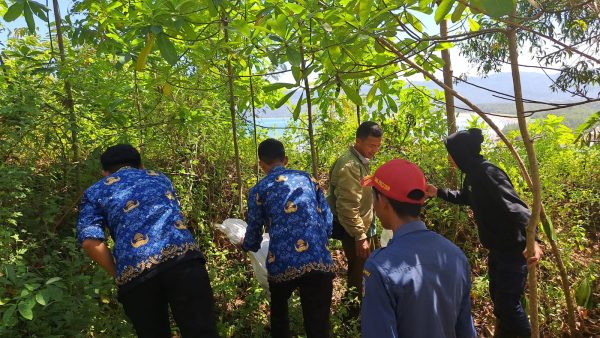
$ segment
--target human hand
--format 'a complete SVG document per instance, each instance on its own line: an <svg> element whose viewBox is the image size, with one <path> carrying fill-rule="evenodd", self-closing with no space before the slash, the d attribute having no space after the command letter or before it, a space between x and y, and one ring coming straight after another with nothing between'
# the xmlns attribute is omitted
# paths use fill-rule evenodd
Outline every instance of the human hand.
<svg viewBox="0 0 600 338"><path fill-rule="evenodd" d="M368 257L370 253L370 247L368 239L363 239L355 242L355 246L356 254L359 257L364 258L368 258Z"/></svg>
<svg viewBox="0 0 600 338"><path fill-rule="evenodd" d="M427 184L425 194L428 198L437 197L437 187L434 186L430 184Z"/></svg>
<svg viewBox="0 0 600 338"><path fill-rule="evenodd" d="M533 256L529 257L528 257L526 248L523 252L524 257L527 259L527 264L530 266L535 266L539 261L543 255L543 251L539 244L540 243L535 242L534 245L534 252Z"/></svg>

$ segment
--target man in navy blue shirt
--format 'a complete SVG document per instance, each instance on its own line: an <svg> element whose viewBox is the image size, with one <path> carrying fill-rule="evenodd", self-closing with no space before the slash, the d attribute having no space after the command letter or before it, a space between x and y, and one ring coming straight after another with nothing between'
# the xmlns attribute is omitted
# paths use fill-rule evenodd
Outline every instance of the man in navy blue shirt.
<svg viewBox="0 0 600 338"><path fill-rule="evenodd" d="M416 165L405 160L395 159L384 164L371 176L365 178L362 182L363 186L372 186L374 195L374 209L384 228L395 232L387 247L375 251L366 262L363 274L364 287L361 314L362 337L366 338L375 337L475 337L476 334L471 315L470 284L470 271L468 262L462 251L443 236L428 230L419 217L420 211L425 198L426 184L424 175Z"/></svg>
<svg viewBox="0 0 600 338"><path fill-rule="evenodd" d="M77 237L85 252L114 278L118 288L118 296L139 337L171 337L169 307L183 337L217 337L215 318L213 310L213 296L205 266L205 260L193 236L187 228L171 181L161 173L143 168L139 152L130 145L122 144L107 148L100 158L105 177L87 189L82 199L77 227ZM114 242L112 253L106 243L105 226Z"/></svg>
<svg viewBox="0 0 600 338"><path fill-rule="evenodd" d="M248 225L243 243L243 249L255 252L259 250L264 226L267 227L270 238L268 257L266 262L271 296L271 336L277 338L291 337L289 328L288 301L294 290L299 289L306 333L309 338L318 338L329 337L329 318L333 286L332 282L334 266L330 253L327 247L332 228L332 215L322 190L318 183L307 173L286 168L287 160L283 143L274 139L267 139L258 146L259 163L266 176L262 179L250 190L248 198Z"/></svg>

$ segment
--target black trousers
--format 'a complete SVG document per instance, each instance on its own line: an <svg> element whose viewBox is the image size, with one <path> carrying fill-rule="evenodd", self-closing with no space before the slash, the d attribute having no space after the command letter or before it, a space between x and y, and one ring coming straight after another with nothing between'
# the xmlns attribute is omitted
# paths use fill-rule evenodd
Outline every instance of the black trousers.
<svg viewBox="0 0 600 338"><path fill-rule="evenodd" d="M494 307L494 314L497 320L494 337L529 337L531 334L531 327L527 316L521 303L521 298L524 293L527 276L527 266L525 256L518 250L505 252L491 251L488 257L489 275L489 288L490 294Z"/></svg>
<svg viewBox="0 0 600 338"><path fill-rule="evenodd" d="M276 338L287 338L291 337L289 322L288 301L295 289L299 289L305 329L308 338L316 338L329 337L330 325L329 320L333 286L333 274L314 272L289 281L277 283L270 282L269 286L271 294L271 337Z"/></svg>
<svg viewBox="0 0 600 338"><path fill-rule="evenodd" d="M122 304L126 314L132 323L139 338L151 338L171 338L168 308L170 307L175 321L183 338L190 337L204 337L209 338L217 337L215 316L213 308L214 302L208 275L203 261L199 259L191 259L177 264L119 295L119 300Z"/></svg>

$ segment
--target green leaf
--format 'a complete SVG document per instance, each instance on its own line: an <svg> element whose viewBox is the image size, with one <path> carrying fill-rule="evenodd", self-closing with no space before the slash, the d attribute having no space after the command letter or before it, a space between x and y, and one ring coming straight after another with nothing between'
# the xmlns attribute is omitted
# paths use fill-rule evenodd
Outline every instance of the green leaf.
<svg viewBox="0 0 600 338"><path fill-rule="evenodd" d="M352 86L346 85L346 84L342 82L341 85L342 88L347 97L354 103L359 106L362 105L362 99L359 94L358 90Z"/></svg>
<svg viewBox="0 0 600 338"><path fill-rule="evenodd" d="M286 49L286 55L288 60L292 66L300 66L301 62L301 56L300 52L296 49L290 46Z"/></svg>
<svg viewBox="0 0 600 338"><path fill-rule="evenodd" d="M30 7L34 14L39 18L44 21L48 21L47 13L49 9L44 5L35 1L28 1Z"/></svg>
<svg viewBox="0 0 600 338"><path fill-rule="evenodd" d="M137 59L135 69L138 71L143 71L145 67L148 55L149 55L152 50L155 41L155 37L157 37L152 33L148 33L146 40L145 46L142 49Z"/></svg>
<svg viewBox="0 0 600 338"><path fill-rule="evenodd" d="M298 15L302 13L305 9L305 7L298 4L292 3L285 3L285 7L289 10L294 14Z"/></svg>
<svg viewBox="0 0 600 338"><path fill-rule="evenodd" d="M298 89L291 91L285 95L278 101L275 104L274 108L279 108L285 104L289 99L296 91Z"/></svg>
<svg viewBox="0 0 600 338"><path fill-rule="evenodd" d="M476 21L471 18L468 18L469 27L471 32L475 32L479 30L480 28L480 24Z"/></svg>
<svg viewBox="0 0 600 338"><path fill-rule="evenodd" d="M438 23L439 24L451 10L455 0L442 0L435 12L434 18L437 24Z"/></svg>
<svg viewBox="0 0 600 338"><path fill-rule="evenodd" d="M442 43L438 43L434 49L436 51L446 50L451 48L455 45L451 42L440 42Z"/></svg>
<svg viewBox="0 0 600 338"><path fill-rule="evenodd" d="M301 79L302 75L302 73L300 69L300 67L296 66L292 66L291 68L292 74L297 83L299 83Z"/></svg>
<svg viewBox="0 0 600 338"><path fill-rule="evenodd" d="M341 49L339 45L335 45L328 48L328 51L331 56L333 60L337 60L341 55Z"/></svg>
<svg viewBox="0 0 600 338"><path fill-rule="evenodd" d="M369 91L367 95L367 102L372 102L379 86L379 82L375 82L377 83L373 84Z"/></svg>
<svg viewBox="0 0 600 338"><path fill-rule="evenodd" d="M388 107L393 113L397 113L398 112L398 108L396 103L394 99L390 96L388 94L386 102L388 103Z"/></svg>
<svg viewBox="0 0 600 338"><path fill-rule="evenodd" d="M7 265L5 268L6 274L7 279L12 283L15 283L16 281L16 275L14 269L11 265Z"/></svg>
<svg viewBox="0 0 600 338"><path fill-rule="evenodd" d="M35 306L35 302L34 298L27 298L27 299L20 301L18 305L18 310L22 317L28 320L32 320L33 318L33 307Z"/></svg>
<svg viewBox="0 0 600 338"><path fill-rule="evenodd" d="M48 285L52 284L58 281L62 280L62 278L60 277L54 277L50 278L48 281L47 280L45 284Z"/></svg>
<svg viewBox="0 0 600 338"><path fill-rule="evenodd" d="M586 121L579 126L577 127L576 131L578 135L576 140L574 142L578 142L581 137L591 129L597 125L600 124L600 111L599 111L590 116L587 121Z"/></svg>
<svg viewBox="0 0 600 338"><path fill-rule="evenodd" d="M273 83L263 87L263 90L267 92L273 91L278 89L285 88L289 89L297 87L297 84L291 83Z"/></svg>
<svg viewBox="0 0 600 338"><path fill-rule="evenodd" d="M4 18L5 21L10 22L15 20L20 16L23 11L24 6L24 2L17 2L8 8L8 9L3 18Z"/></svg>
<svg viewBox="0 0 600 338"><path fill-rule="evenodd" d="M35 297L36 302L41 305L44 306L48 305L47 304L47 300L42 290L41 292L37 293Z"/></svg>
<svg viewBox="0 0 600 338"><path fill-rule="evenodd" d="M469 6L473 14L477 14L482 13L483 7L481 3L481 0L470 0Z"/></svg>
<svg viewBox="0 0 600 338"><path fill-rule="evenodd" d="M497 18L508 15L512 12L514 4L512 0L477 0L481 6L483 13L493 18Z"/></svg>
<svg viewBox="0 0 600 338"><path fill-rule="evenodd" d="M453 23L457 22L461 19L462 15L465 10L467 6L464 3L460 2L457 6L452 15L451 16L451 20Z"/></svg>
<svg viewBox="0 0 600 338"><path fill-rule="evenodd" d="M556 241L556 233L554 229L553 224L550 218L546 217L545 219L542 219L542 229L545 234L548 238L550 238L555 241Z"/></svg>
<svg viewBox="0 0 600 338"><path fill-rule="evenodd" d="M249 38L251 35L251 31L250 26L246 21L242 20L235 20L230 23L229 23L228 27L236 31Z"/></svg>
<svg viewBox="0 0 600 338"><path fill-rule="evenodd" d="M2 319L3 325L5 327L10 327L14 326L17 322L17 319L15 315L15 310L16 312L17 306L13 304L12 304L4 311Z"/></svg>
<svg viewBox="0 0 600 338"><path fill-rule="evenodd" d="M589 277L582 280L581 280L577 287L575 291L575 296L577 305L584 307L587 307L588 303L589 303L592 292L591 283Z"/></svg>
<svg viewBox="0 0 600 338"><path fill-rule="evenodd" d="M28 28L30 34L34 34L35 32L35 22L31 8L28 2L25 2L23 10L23 14L25 18Z"/></svg>
<svg viewBox="0 0 600 338"><path fill-rule="evenodd" d="M293 117L294 121L298 120L300 114L302 103L302 101L304 93L302 93L299 99L293 112Z"/></svg>
<svg viewBox="0 0 600 338"><path fill-rule="evenodd" d="M156 42L162 57L171 65L175 65L179 58L175 47L173 43L167 35L163 33L159 35Z"/></svg>
<svg viewBox="0 0 600 338"><path fill-rule="evenodd" d="M359 0L357 6L358 4L358 10L359 20L362 26L367 21L371 13L371 9L373 2L373 0Z"/></svg>

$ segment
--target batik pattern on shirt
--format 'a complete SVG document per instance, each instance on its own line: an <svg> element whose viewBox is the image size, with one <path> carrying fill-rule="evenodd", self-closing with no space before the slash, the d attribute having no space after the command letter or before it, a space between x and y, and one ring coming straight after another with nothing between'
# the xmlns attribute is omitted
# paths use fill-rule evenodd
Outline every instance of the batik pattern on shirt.
<svg viewBox="0 0 600 338"><path fill-rule="evenodd" d="M328 272L334 272L334 267L330 253L327 247L332 228L332 215L322 190L318 183L305 172L287 169L281 166L274 168L255 186L250 190L248 198L248 226L243 245L245 250L258 251L262 238L263 226L267 226L270 237L269 251L266 263L270 281L277 282L291 280L313 271Z"/></svg>
<svg viewBox="0 0 600 338"><path fill-rule="evenodd" d="M113 256L116 262L116 281L119 286L127 283L161 263L192 251L200 251L191 233L186 227L172 183L167 177L157 171L129 168L124 168L97 182L85 191L80 207L80 214L77 226L77 235L79 242L89 239L106 240L104 229L106 226L114 242Z"/></svg>

